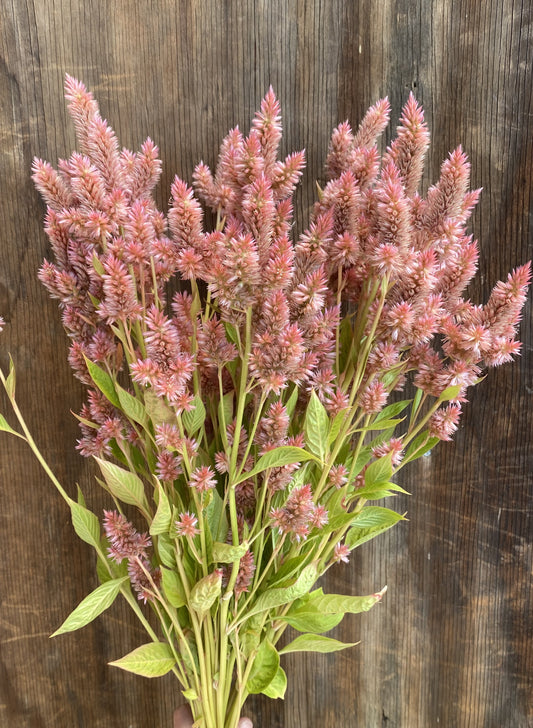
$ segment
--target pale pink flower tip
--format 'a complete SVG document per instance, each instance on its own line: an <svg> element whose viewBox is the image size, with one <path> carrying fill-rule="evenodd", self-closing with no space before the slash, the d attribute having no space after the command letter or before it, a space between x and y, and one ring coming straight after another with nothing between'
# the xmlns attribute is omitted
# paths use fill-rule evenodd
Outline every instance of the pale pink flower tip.
<svg viewBox="0 0 533 728"><path fill-rule="evenodd" d="M189 485L194 488L199 492L202 493L215 487L216 483L216 478L212 469L208 466L201 466L193 471L190 477Z"/></svg>
<svg viewBox="0 0 533 728"><path fill-rule="evenodd" d="M176 532L178 536L193 537L201 532L197 529L198 521L196 516L188 512L179 514L179 519L175 522Z"/></svg>
<svg viewBox="0 0 533 728"><path fill-rule="evenodd" d="M339 542L334 548L333 561L336 562L341 562L348 563L349 559L349 555L351 551L348 546Z"/></svg>

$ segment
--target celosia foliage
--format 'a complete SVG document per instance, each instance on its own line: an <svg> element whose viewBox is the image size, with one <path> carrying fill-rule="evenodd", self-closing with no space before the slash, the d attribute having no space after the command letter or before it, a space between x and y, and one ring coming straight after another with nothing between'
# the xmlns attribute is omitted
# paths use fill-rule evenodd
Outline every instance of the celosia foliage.
<svg viewBox="0 0 533 728"><path fill-rule="evenodd" d="M322 633L338 623L340 612L366 610L382 597L340 597L310 591L317 578L356 547L402 518L382 506L366 505L402 489L390 480L402 467L454 433L467 392L486 368L503 364L519 352L516 332L529 281L529 263L496 285L486 305L473 304L464 293L477 268L478 249L466 227L480 191L468 191L469 163L460 147L442 164L439 180L422 196L419 191L429 136L422 110L412 95L405 104L395 139L381 157L378 140L390 120L386 98L371 108L355 132L346 121L333 131L326 166L328 181L320 192L306 229L293 240L292 197L306 161L302 151L278 159L281 136L280 105L270 88L247 136L236 127L224 139L215 171L202 162L195 168L193 188L175 177L167 215L157 209L152 193L162 171L157 148L149 138L136 153L121 149L92 96L81 83L67 76L66 94L81 150L54 168L35 159L33 178L47 205L46 224L53 260L44 262L39 277L59 303L70 340L69 362L89 391L81 415L80 453L98 458L104 485L117 503L135 507L150 531L142 536L124 512L106 511L103 526L110 546L108 555L81 529L80 535L96 547L101 569L124 592L127 577L140 598L148 600L162 624L157 653L183 684L199 726L233 728L248 692L282 696L286 680L275 646L288 623L303 632ZM81 514L97 529L88 509L69 500L76 525ZM336 641L312 636L317 650L340 649ZM175 276L184 282L170 300L165 285ZM203 205L217 216L213 230L205 225ZM127 656L118 666L134 670Z"/></svg>

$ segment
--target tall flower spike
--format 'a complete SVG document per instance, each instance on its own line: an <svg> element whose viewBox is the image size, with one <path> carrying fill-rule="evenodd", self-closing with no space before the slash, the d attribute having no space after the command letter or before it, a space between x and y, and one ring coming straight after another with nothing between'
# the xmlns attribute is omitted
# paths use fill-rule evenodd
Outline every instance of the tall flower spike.
<svg viewBox="0 0 533 728"><path fill-rule="evenodd" d="M387 164L390 159L398 169L403 183L406 196L411 196L417 191L423 172L424 158L429 144L430 136L425 122L422 108L418 105L411 91L407 102L403 108L399 126L397 128L397 135L383 159L383 166Z"/></svg>

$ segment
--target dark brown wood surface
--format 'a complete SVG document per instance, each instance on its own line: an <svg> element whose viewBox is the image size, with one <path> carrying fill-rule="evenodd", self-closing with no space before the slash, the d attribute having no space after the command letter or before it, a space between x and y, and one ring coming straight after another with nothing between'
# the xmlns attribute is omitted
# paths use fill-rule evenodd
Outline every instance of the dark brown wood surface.
<svg viewBox="0 0 533 728"><path fill-rule="evenodd" d="M447 152L461 142L472 161L472 186L485 188L472 225L481 247L481 272L470 292L474 302L486 300L493 283L532 256L533 11L529 0L117 0L0 0L0 313L8 323L0 342L0 360L5 367L9 349L17 364L19 402L48 461L71 494L79 481L95 509L101 505L89 464L74 451L78 430L70 410L78 410L83 395L66 362L67 347L56 307L35 277L48 246L42 228L43 206L29 179L33 154L54 162L70 153L75 139L62 97L65 71L87 82L124 146L137 148L148 134L159 144L165 168L157 199L165 206L174 172L188 180L198 159L214 163L221 138L236 122L245 129L270 83L282 101L285 133L284 151L307 148L308 167L296 206L300 225L313 199L315 178L321 179L329 135L334 125L348 117L356 125L369 104L388 94L394 123L411 89L423 104L433 137L426 180L434 179ZM523 356L517 363L492 372L473 394L454 444L444 444L402 475L402 483L414 495L394 503L410 520L353 554L350 564L329 573L327 590L366 594L389 584L384 602L367 615L346 618L335 636L362 643L353 650L328 656L291 655L285 662L290 684L285 702L251 699L247 708L257 728L531 728L533 724L533 537L531 308L527 308L522 327ZM96 585L90 548L75 538L66 508L25 446L3 435L0 440L0 728L171 728L171 714L181 697L170 678L151 682L106 666L145 639L121 603L79 633L48 639L70 610Z"/></svg>

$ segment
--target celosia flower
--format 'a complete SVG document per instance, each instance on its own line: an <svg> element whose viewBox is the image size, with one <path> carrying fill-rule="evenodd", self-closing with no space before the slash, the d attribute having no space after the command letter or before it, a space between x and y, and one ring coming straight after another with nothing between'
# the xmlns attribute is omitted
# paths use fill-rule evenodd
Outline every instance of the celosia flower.
<svg viewBox="0 0 533 728"><path fill-rule="evenodd" d="M179 519L175 522L176 532L178 536L193 537L201 532L197 529L198 521L196 516L188 512L183 513L179 514Z"/></svg>
<svg viewBox="0 0 533 728"><path fill-rule="evenodd" d="M135 558L146 559L147 550L151 545L151 540L148 534L140 534L128 520L122 515L115 511L104 511L104 529L110 544L108 551L110 555L118 564L124 559L133 559Z"/></svg>
<svg viewBox="0 0 533 728"><path fill-rule="evenodd" d="M215 487L216 485L216 478L212 469L208 466L202 466L197 468L191 473L189 481L190 486L200 493L203 493Z"/></svg>
<svg viewBox="0 0 533 728"><path fill-rule="evenodd" d="M339 542L334 548L333 562L340 562L349 563L349 555L351 551L348 546Z"/></svg>
<svg viewBox="0 0 533 728"><path fill-rule="evenodd" d="M284 506L280 508L276 508L272 509L270 515L273 526L279 529L280 533L285 534L292 534L295 540L299 541L306 538L309 532L312 523L316 508L313 502L311 485L307 484L300 487L294 488L291 492Z"/></svg>

